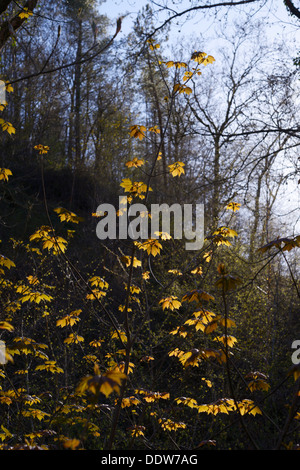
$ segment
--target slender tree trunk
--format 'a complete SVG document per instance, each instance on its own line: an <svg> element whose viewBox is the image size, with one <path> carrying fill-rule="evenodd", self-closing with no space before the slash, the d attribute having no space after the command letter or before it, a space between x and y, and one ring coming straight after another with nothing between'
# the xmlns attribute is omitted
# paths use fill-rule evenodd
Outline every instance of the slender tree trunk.
<svg viewBox="0 0 300 470"><path fill-rule="evenodd" d="M148 61L149 77L151 82L154 100L157 113L159 127L160 131L161 141L161 151L163 170L163 183L166 190L168 186L167 172L166 155L164 138L163 137L163 119L161 110L160 103L157 93L150 60L149 55L148 56Z"/></svg>
<svg viewBox="0 0 300 470"><path fill-rule="evenodd" d="M259 222L260 214L260 201L261 189L262 179L265 173L261 173L258 178L257 185L255 200L254 215L254 220L250 235L250 243L249 247L250 253L249 252L250 261L253 261L255 246L255 238L257 231Z"/></svg>
<svg viewBox="0 0 300 470"><path fill-rule="evenodd" d="M213 184L212 207L212 229L216 229L218 224L219 213L220 203L220 185L219 187L220 181L220 135L217 135L214 140L214 150L213 173Z"/></svg>
<svg viewBox="0 0 300 470"><path fill-rule="evenodd" d="M70 102L69 123L68 144L67 155L67 159L68 165L72 170L73 166L73 146L74 132L73 134L74 126L74 93L75 89L73 84L73 86L71 92Z"/></svg>
<svg viewBox="0 0 300 470"><path fill-rule="evenodd" d="M81 164L81 85L82 87L81 78L81 67L80 60L82 53L82 21L80 18L78 21L78 37L76 58L75 73L75 166L77 170Z"/></svg>

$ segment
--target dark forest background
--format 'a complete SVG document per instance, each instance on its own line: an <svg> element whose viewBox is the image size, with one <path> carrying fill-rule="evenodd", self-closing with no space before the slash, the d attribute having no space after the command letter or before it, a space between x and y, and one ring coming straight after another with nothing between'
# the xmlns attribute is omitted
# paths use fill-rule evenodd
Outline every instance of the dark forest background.
<svg viewBox="0 0 300 470"><path fill-rule="evenodd" d="M6 346L7 362L0 367L0 437L2 449L66 449L231 450L264 449L296 450L299 445L299 344L300 340L299 273L299 67L298 44L279 35L271 42L266 31L269 18L257 19L253 13L263 5L274 2L240 1L216 9L213 2L190 1L191 13L201 20L215 17L218 48L209 49L210 39L204 35L169 40L171 26L185 10L178 2L165 2L166 24L159 23L156 4L151 2L136 14L130 34L122 33L122 17L112 24L96 0L16 1L0 0L0 79L6 84L6 103L1 104L0 197L0 338ZM96 235L97 207L104 202L118 206L119 195L132 196L132 202L205 205L205 242L201 251L186 251L184 240L160 240L155 253L128 240L99 240ZM298 31L300 14L295 2L284 1L293 29ZM180 162L185 173L172 175L172 165ZM136 191L133 182L142 182L146 187ZM120 185L130 179L132 187ZM232 22L231 11L238 13Z"/></svg>

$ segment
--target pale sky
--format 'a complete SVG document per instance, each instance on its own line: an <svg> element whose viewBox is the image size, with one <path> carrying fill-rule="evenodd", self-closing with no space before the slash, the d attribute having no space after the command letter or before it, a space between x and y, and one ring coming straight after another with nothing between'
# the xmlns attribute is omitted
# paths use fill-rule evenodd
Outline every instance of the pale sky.
<svg viewBox="0 0 300 470"><path fill-rule="evenodd" d="M269 0L265 6L259 10L257 6L253 7L247 6L240 10L234 7L231 9L231 20L235 17L242 18L242 10L249 12L251 7L254 14L253 19L268 18L262 22L266 28L269 40L272 41L284 37L287 43L291 45L290 50L291 57L296 57L300 49L300 21L291 17L288 13L284 5L282 0ZM186 40L189 35L194 40L200 32L205 39L207 37L208 43L204 46L209 48L209 53L214 55L214 45L218 48L218 32L214 28L218 25L218 21L214 20L213 15L205 11L198 11L193 18L185 22L187 16L182 16L179 20L182 24L177 25L175 21L172 22L171 35L177 42L181 37ZM133 23L140 9L150 2L145 0L104 0L98 11L102 14L106 14L112 21L111 34L115 33L116 21L118 17L130 13L123 21L120 36L125 35L131 32ZM291 210L297 211L292 215L292 222L297 225L298 230L300 230L300 216L299 212L300 196L299 184L290 182L289 185L284 187L282 196L278 200L276 215L281 216ZM166 3L179 12L191 7L191 3L187 0L178 1L178 6L173 7L173 1L169 0ZM166 2L166 0L156 0L156 5ZM228 7L224 7L221 11L222 14L228 11ZM158 24L158 27L166 17L161 14L161 20ZM211 42L209 38L215 36L215 41Z"/></svg>
<svg viewBox="0 0 300 470"><path fill-rule="evenodd" d="M274 35L279 34L284 34L291 38L296 36L299 41L299 51L300 49L300 35L299 20L292 18L288 13L284 5L282 0L269 0L265 6L260 9L254 3L254 6L234 7L231 10L232 14L241 14L242 10L246 12L252 11L255 13L254 18L264 17L268 18L268 27L270 34ZM99 9L100 13L106 14L112 21L113 28L118 17L128 13L130 14L123 20L122 30L123 34L129 33L132 27L132 23L143 6L150 2L146 0L104 0ZM200 29L202 34L207 33L209 35L213 25L217 24L209 14L213 14L214 10L198 11L194 17L184 24L188 16L185 15L175 20L180 21L182 25L176 25L175 21L172 22L172 32L177 36L198 33ZM157 0L156 5L166 3L179 12L192 6L189 0L182 0L174 7L171 0L167 1L161 1ZM229 11L229 7L225 7L219 11L222 13ZM167 17L161 12L160 17L162 20ZM154 8L158 9L158 5Z"/></svg>

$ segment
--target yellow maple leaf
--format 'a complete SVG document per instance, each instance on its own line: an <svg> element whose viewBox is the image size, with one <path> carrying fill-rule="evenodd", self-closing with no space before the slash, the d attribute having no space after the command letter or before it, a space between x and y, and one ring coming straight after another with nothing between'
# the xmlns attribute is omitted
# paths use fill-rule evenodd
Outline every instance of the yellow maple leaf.
<svg viewBox="0 0 300 470"><path fill-rule="evenodd" d="M78 216L74 213L64 208L60 207L57 208L53 211L56 212L62 222L65 221L67 222L78 223L84 219Z"/></svg>
<svg viewBox="0 0 300 470"><path fill-rule="evenodd" d="M201 266L199 266L197 267L191 271L192 274L196 274L201 275L203 274L203 270Z"/></svg>
<svg viewBox="0 0 300 470"><path fill-rule="evenodd" d="M195 408L199 405L197 405L197 401L195 399L184 397L179 397L175 399L175 402L178 404L183 404L191 408Z"/></svg>
<svg viewBox="0 0 300 470"><path fill-rule="evenodd" d="M188 94L188 95L192 93L192 89L188 86L184 84L175 84L173 88L173 93L177 93L175 92L181 93Z"/></svg>
<svg viewBox="0 0 300 470"><path fill-rule="evenodd" d="M50 295L36 291L32 291L28 289L27 289L23 296L19 299L21 303L28 302L33 302L37 304L39 304L41 302L49 302L54 299Z"/></svg>
<svg viewBox="0 0 300 470"><path fill-rule="evenodd" d="M182 173L183 175L185 172L183 167L186 165L182 162L176 162L168 166L170 172L173 177L179 176L177 177L180 177Z"/></svg>
<svg viewBox="0 0 300 470"><path fill-rule="evenodd" d="M153 51L153 50L158 49L160 48L160 44L156 43L156 45L153 40L154 39L148 39L147 41L149 44L149 49Z"/></svg>
<svg viewBox="0 0 300 470"><path fill-rule="evenodd" d="M268 391L270 387L270 386L267 381L268 377L264 374L258 371L253 371L255 372L249 372L245 377L246 380L249 380L248 385L249 390L252 392L256 390L263 390Z"/></svg>
<svg viewBox="0 0 300 470"><path fill-rule="evenodd" d="M144 432L146 428L144 426L140 425L134 425L128 428L127 428L130 432L131 430L131 436L134 437L144 436Z"/></svg>
<svg viewBox="0 0 300 470"><path fill-rule="evenodd" d="M121 339L122 342L127 342L127 338L126 333L120 330L116 331L113 331L112 335L111 333L111 338L114 339Z"/></svg>
<svg viewBox="0 0 300 470"><path fill-rule="evenodd" d="M157 401L161 399L165 399L166 400L170 398L170 394L167 392L158 392L146 391L142 393L143 395L144 400L149 403L152 403Z"/></svg>
<svg viewBox="0 0 300 470"><path fill-rule="evenodd" d="M26 19L33 15L33 12L28 9L27 7L23 7L23 11L17 15L22 19Z"/></svg>
<svg viewBox="0 0 300 470"><path fill-rule="evenodd" d="M208 65L206 64L212 63L215 61L214 57L210 55L208 55L204 52L194 51L194 52L191 57L191 59L195 61L199 64Z"/></svg>
<svg viewBox="0 0 300 470"><path fill-rule="evenodd" d="M40 421L41 421L47 417L50 416L49 414L38 409L29 408L28 410L23 410L22 412L23 416L37 419Z"/></svg>
<svg viewBox="0 0 300 470"><path fill-rule="evenodd" d="M229 335L230 336L226 336L225 335L221 336L218 336L214 338L214 341L219 341L223 343L225 346L227 342L228 347L232 347L237 341L238 340L234 337Z"/></svg>
<svg viewBox="0 0 300 470"><path fill-rule="evenodd" d="M0 254L0 266L4 266L9 269L16 266L14 262L6 257L6 256Z"/></svg>
<svg viewBox="0 0 300 470"><path fill-rule="evenodd" d="M39 283L39 281L37 277L35 276L30 275L28 276L27 277L27 278L29 282L29 284L34 285L40 284Z"/></svg>
<svg viewBox="0 0 300 470"><path fill-rule="evenodd" d="M186 337L188 334L188 333L183 326L178 326L178 327L171 331L170 334L175 335L177 334L182 337Z"/></svg>
<svg viewBox="0 0 300 470"><path fill-rule="evenodd" d="M125 374L119 371L108 371L103 374L100 373L99 366L96 364L94 367L94 375L85 377L81 380L77 388L77 393L81 394L88 391L96 395L103 394L107 397L115 390L118 394L120 391L121 382L127 378Z"/></svg>
<svg viewBox="0 0 300 470"><path fill-rule="evenodd" d="M209 251L205 253L204 253L203 257L208 264L211 261L212 257L212 252L211 250Z"/></svg>
<svg viewBox="0 0 300 470"><path fill-rule="evenodd" d="M0 122L1 127L2 125L2 130L5 131L7 131L11 136L11 134L15 134L16 131L12 124L9 122L4 121L1 117Z"/></svg>
<svg viewBox="0 0 300 470"><path fill-rule="evenodd" d="M195 289L183 296L182 301L182 302L186 301L190 302L195 301L197 302L214 300L214 297L206 292L202 290Z"/></svg>
<svg viewBox="0 0 300 470"><path fill-rule="evenodd" d="M124 188L125 192L130 192L133 196L137 196L141 198L141 199L145 197L141 194L147 191L147 186L145 183L141 182L132 182L129 178L125 178L120 185L120 186ZM149 186L148 190L152 192L152 190Z"/></svg>
<svg viewBox="0 0 300 470"><path fill-rule="evenodd" d="M129 407L140 404L141 402L138 398L134 396L129 396L131 397L125 397L122 399L121 406L123 408Z"/></svg>
<svg viewBox="0 0 300 470"><path fill-rule="evenodd" d="M5 321L0 321L0 329L6 330L9 331L13 331L14 329L13 324L12 326L9 322Z"/></svg>
<svg viewBox="0 0 300 470"><path fill-rule="evenodd" d="M101 345L103 341L104 340L99 339L98 340L94 340L89 343L89 345L95 348L97 348L101 347Z"/></svg>
<svg viewBox="0 0 300 470"><path fill-rule="evenodd" d="M176 296L169 296L171 297L164 298L159 301L159 304L162 304L162 308L163 310L168 309L172 310L177 309L181 306L181 303Z"/></svg>
<svg viewBox="0 0 300 470"><path fill-rule="evenodd" d="M0 438L2 442L7 439L10 439L14 436L7 430L9 429L5 428L2 424L1 427L2 432L0 434Z"/></svg>
<svg viewBox="0 0 300 470"><path fill-rule="evenodd" d="M129 267L131 264L131 257L129 256L125 256L125 255L121 257L121 261L125 264L126 267ZM136 268L141 266L142 265L141 261L134 257L132 261L132 266Z"/></svg>
<svg viewBox="0 0 300 470"><path fill-rule="evenodd" d="M57 320L56 325L62 328L66 327L67 326L72 326L81 320L78 317L81 312L81 310L77 310L72 312L61 319Z"/></svg>
<svg viewBox="0 0 300 470"><path fill-rule="evenodd" d="M98 300L107 295L105 291L102 291L97 289L93 289L92 292L86 295L86 299L90 300L94 300L98 299Z"/></svg>
<svg viewBox="0 0 300 470"><path fill-rule="evenodd" d="M241 205L240 203L233 202L229 202L231 203L227 204L226 209L231 210L234 212L239 210Z"/></svg>
<svg viewBox="0 0 300 470"><path fill-rule="evenodd" d="M53 373L62 373L64 372L63 369L57 366L56 361L52 360L46 360L44 364L36 366L35 370L44 370Z"/></svg>
<svg viewBox="0 0 300 470"><path fill-rule="evenodd" d="M175 61L169 61L165 62L165 64L167 67L168 68L174 67L178 69L183 68L187 68L188 65L184 62L177 61L173 62Z"/></svg>
<svg viewBox="0 0 300 470"><path fill-rule="evenodd" d="M7 81L5 87L7 92L10 93L14 91L13 87L12 86L9 82L10 81Z"/></svg>
<svg viewBox="0 0 300 470"><path fill-rule="evenodd" d="M179 349L180 348L175 348L175 349L169 352L168 354L171 358L172 356L180 358L184 353L185 352Z"/></svg>
<svg viewBox="0 0 300 470"><path fill-rule="evenodd" d="M35 145L34 148L35 149L39 151L39 154L47 154L50 149L49 146L41 145L43 144L37 144L39 145Z"/></svg>
<svg viewBox="0 0 300 470"><path fill-rule="evenodd" d="M144 126L140 125L134 125L130 127L130 137L138 138L139 140L143 140L144 136L145 138L145 133L147 130L148 129Z"/></svg>
<svg viewBox="0 0 300 470"><path fill-rule="evenodd" d="M162 246L157 239L149 239L144 242L139 244L138 245L139 249L141 249L145 251L147 251L148 254L154 256L154 257L159 254L161 249L162 249Z"/></svg>
<svg viewBox="0 0 300 470"><path fill-rule="evenodd" d="M107 289L109 285L108 284L106 280L98 276L93 276L93 277L89 279L91 286L96 287L103 289Z"/></svg>
<svg viewBox="0 0 300 470"><path fill-rule="evenodd" d="M160 130L158 126L156 125L148 128L149 131L154 133L156 134L160 134Z"/></svg>
<svg viewBox="0 0 300 470"><path fill-rule="evenodd" d="M209 380L205 378L201 378L201 380L205 382L208 387L211 388L212 386L212 382Z"/></svg>
<svg viewBox="0 0 300 470"><path fill-rule="evenodd" d="M181 276L182 274L183 273L179 270L175 269L171 269L169 270L168 271L168 272L178 276Z"/></svg>
<svg viewBox="0 0 300 470"><path fill-rule="evenodd" d="M12 175L12 174L11 170L3 168L0 168L0 180L8 181L8 177Z"/></svg>
<svg viewBox="0 0 300 470"><path fill-rule="evenodd" d="M83 337L78 335L74 333L71 333L64 341L64 343L69 344L77 344L84 341L84 339Z"/></svg>
<svg viewBox="0 0 300 470"><path fill-rule="evenodd" d="M43 249L48 249L50 252L50 250L56 255L61 252L64 253L66 249L67 241L61 237L59 236L51 236L47 238L46 238L43 244Z"/></svg>
<svg viewBox="0 0 300 470"><path fill-rule="evenodd" d="M141 166L144 165L145 161L143 159L139 159L136 157L133 158L133 159L126 162L125 165L129 168L136 167L136 168Z"/></svg>
<svg viewBox="0 0 300 470"><path fill-rule="evenodd" d="M205 323L204 319L200 318L196 318L194 319L190 319L186 320L184 324L195 327L196 331L198 331L200 330L204 332L205 327Z"/></svg>
<svg viewBox="0 0 300 470"><path fill-rule="evenodd" d="M215 319L211 321L205 326L204 331L205 334L209 334L216 330L218 327L218 321L219 320Z"/></svg>
<svg viewBox="0 0 300 470"><path fill-rule="evenodd" d="M241 400L243 401L238 402L238 408L241 415L247 414L247 413L251 414L255 416L257 414L262 414L262 413L258 406L255 405L253 401L248 399Z"/></svg>
<svg viewBox="0 0 300 470"><path fill-rule="evenodd" d="M189 366L198 367L199 365L199 361L201 358L201 352L199 349L195 348L193 348L193 349L179 356L179 360L186 369Z"/></svg>
<svg viewBox="0 0 300 470"><path fill-rule="evenodd" d="M161 425L162 429L165 431L176 431L179 429L184 429L186 428L186 424L182 422L175 422L170 419L163 418L158 420Z"/></svg>
<svg viewBox="0 0 300 470"><path fill-rule="evenodd" d="M74 450L78 449L78 448L80 444L80 441L81 440L73 438L75 439L65 439L63 442L63 446L65 449Z"/></svg>

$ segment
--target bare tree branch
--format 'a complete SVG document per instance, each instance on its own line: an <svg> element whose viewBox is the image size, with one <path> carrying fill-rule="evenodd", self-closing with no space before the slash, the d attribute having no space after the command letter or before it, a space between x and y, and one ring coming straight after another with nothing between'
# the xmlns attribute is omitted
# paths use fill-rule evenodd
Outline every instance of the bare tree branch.
<svg viewBox="0 0 300 470"><path fill-rule="evenodd" d="M13 0L0 0L0 14L1 14L6 10L8 6L11 2Z"/></svg>
<svg viewBox="0 0 300 470"><path fill-rule="evenodd" d="M81 59L80 61L76 60L72 62L55 67L55 68L44 70L44 65L41 70L37 72L16 79L8 82L11 84L13 84L24 80L33 78L41 75L53 73L76 65L80 65L87 62L92 60L102 53L108 48L109 48L120 31L120 18L117 23L116 31L111 39L99 50L93 54ZM87 55L85 53L83 56Z"/></svg>
<svg viewBox="0 0 300 470"><path fill-rule="evenodd" d="M5 21L1 26L0 31L0 51L2 50L6 42L9 38L12 35L19 29L26 20L26 17L20 17L19 13L10 20ZM36 6L39 0L29 0L24 4L23 9L32 12ZM1 14L4 10L1 11L1 8L7 9L6 8L10 2L4 1L0 3L0 12Z"/></svg>
<svg viewBox="0 0 300 470"><path fill-rule="evenodd" d="M289 12L295 16L300 19L300 10L296 8L291 0L284 0L284 4L285 4Z"/></svg>
<svg viewBox="0 0 300 470"><path fill-rule="evenodd" d="M238 0L236 1L223 1L215 3L203 5L204 4L191 7L180 12L174 14L164 21L161 25L154 29L152 33L150 33L148 37L152 37L155 33L163 28L174 19L195 11L202 10L212 9L220 7L231 7L249 4L256 3L259 1L257 0Z"/></svg>

